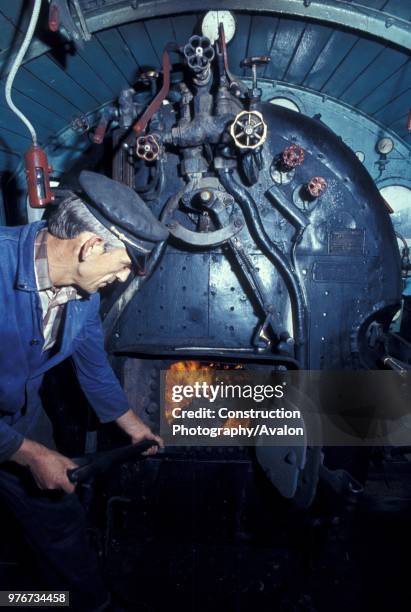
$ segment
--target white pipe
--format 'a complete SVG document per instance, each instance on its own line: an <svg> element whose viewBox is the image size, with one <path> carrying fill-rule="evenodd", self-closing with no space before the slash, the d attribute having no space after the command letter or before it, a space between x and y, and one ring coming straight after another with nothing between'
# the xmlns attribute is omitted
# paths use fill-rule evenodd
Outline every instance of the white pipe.
<svg viewBox="0 0 411 612"><path fill-rule="evenodd" d="M35 0L34 3L33 11L25 37L21 46L15 58L7 78L5 88L5 95L6 101L11 110L16 114L27 127L31 134L34 146L37 144L37 134L32 124L27 118L14 104L11 97L11 91L15 77L30 44L36 27L40 11L42 0Z"/></svg>

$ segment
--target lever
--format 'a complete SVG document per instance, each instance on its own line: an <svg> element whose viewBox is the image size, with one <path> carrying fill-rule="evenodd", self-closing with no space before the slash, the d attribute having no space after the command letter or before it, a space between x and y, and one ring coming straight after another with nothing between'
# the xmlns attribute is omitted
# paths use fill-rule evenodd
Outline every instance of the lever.
<svg viewBox="0 0 411 612"><path fill-rule="evenodd" d="M151 102L141 117L133 124L132 128L136 133L138 135L142 134L151 118L159 109L162 103L168 95L170 87L170 59L168 49L173 50L173 46L169 43L164 50L162 60L163 83L161 88L156 97Z"/></svg>
<svg viewBox="0 0 411 612"><path fill-rule="evenodd" d="M256 93L258 88L257 79L257 66L267 64L271 61L271 56L253 56L242 59L241 66L245 68L250 66L252 70L253 83L252 90L252 97L257 97Z"/></svg>

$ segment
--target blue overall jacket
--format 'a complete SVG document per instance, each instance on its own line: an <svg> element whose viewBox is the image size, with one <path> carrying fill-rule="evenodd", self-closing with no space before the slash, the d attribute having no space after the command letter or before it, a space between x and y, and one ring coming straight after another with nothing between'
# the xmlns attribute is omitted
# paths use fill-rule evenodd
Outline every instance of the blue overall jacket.
<svg viewBox="0 0 411 612"><path fill-rule="evenodd" d="M72 357L80 384L88 400L101 422L113 421L128 410L128 400L107 359L99 311L100 298L97 292L83 299L70 301L65 305L66 310L60 343L57 350L49 359L45 359L42 350L44 342L42 331L42 308L36 284L34 265L34 240L38 231L47 225L43 222L36 222L25 226L15 227L0 227L0 462L7 460L20 446L26 433L38 417L42 409L39 391L45 372L68 357Z"/></svg>

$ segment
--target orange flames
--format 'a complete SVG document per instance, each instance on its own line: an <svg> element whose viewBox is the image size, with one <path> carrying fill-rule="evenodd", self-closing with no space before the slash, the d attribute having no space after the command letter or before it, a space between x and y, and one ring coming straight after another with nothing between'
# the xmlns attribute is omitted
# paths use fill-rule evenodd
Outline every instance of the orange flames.
<svg viewBox="0 0 411 612"><path fill-rule="evenodd" d="M169 424L173 423L172 409L173 411L174 404L172 400L172 389L173 385L185 385L193 383L198 378L198 374L190 376L190 373L197 373L201 371L201 380L209 384L212 384L214 377L214 370L210 367L203 365L198 361L190 360L192 361L181 361L173 363L169 368L171 375L167 377L167 380L165 396L165 416ZM183 398L179 405L182 410L188 407L192 401L192 398Z"/></svg>
<svg viewBox="0 0 411 612"><path fill-rule="evenodd" d="M219 370L244 369L243 365L237 364L205 363L192 360L175 362L169 366L169 374L166 379L165 400L165 417L170 425L173 421L172 411L175 405L172 399L172 389L174 385L186 385L193 384L199 380L201 371L201 381L210 384L216 383L216 376ZM245 427L249 425L250 419L242 419L228 418L224 423L219 425L226 428L232 429L241 425ZM179 403L179 408L185 409L191 405L192 398L184 398Z"/></svg>

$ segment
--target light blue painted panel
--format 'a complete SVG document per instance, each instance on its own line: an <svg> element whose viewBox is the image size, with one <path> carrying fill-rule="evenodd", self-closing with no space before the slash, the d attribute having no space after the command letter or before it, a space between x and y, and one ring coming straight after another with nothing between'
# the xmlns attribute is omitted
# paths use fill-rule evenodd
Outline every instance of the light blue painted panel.
<svg viewBox="0 0 411 612"><path fill-rule="evenodd" d="M95 99L98 104L101 104L113 97L113 93L109 87L106 84L100 75L104 70L104 66L99 66L97 69L91 66L81 57L79 53L75 53L74 55L67 54L65 60L65 72L70 76Z"/></svg>
<svg viewBox="0 0 411 612"><path fill-rule="evenodd" d="M133 56L139 67L148 66L159 68L159 62L146 31L141 22L135 22L130 24L125 25L118 28L127 44Z"/></svg>
<svg viewBox="0 0 411 612"><path fill-rule="evenodd" d="M123 75L129 84L131 84L135 81L138 71L138 67L132 53L119 32L116 28L115 28L95 34L95 36L104 47L106 51Z"/></svg>
<svg viewBox="0 0 411 612"><path fill-rule="evenodd" d="M227 46L229 66L231 71L235 74L242 74L244 68L240 67L240 63L248 54L249 34L251 23L251 19L250 15L242 14L235 14L236 26L236 32L234 37ZM246 74L250 74L249 69Z"/></svg>
<svg viewBox="0 0 411 612"><path fill-rule="evenodd" d="M33 100L37 101L46 108L53 112L57 115L68 120L72 114L78 112L78 109L60 95L56 89L45 84L23 67L18 72L15 79L14 84L15 89L21 92L25 95Z"/></svg>
<svg viewBox="0 0 411 612"><path fill-rule="evenodd" d="M389 127L393 130L399 134L404 138L409 135L407 128L408 116L408 112L400 116L397 116L390 125ZM410 169L410 180L411 178L411 167Z"/></svg>
<svg viewBox="0 0 411 612"><path fill-rule="evenodd" d="M282 80L293 58L294 50L300 39L306 26L304 22L285 18L281 18L276 34L271 52L271 61L264 76L275 79Z"/></svg>
<svg viewBox="0 0 411 612"><path fill-rule="evenodd" d="M386 88L386 80L398 69L405 64L408 58L406 54L391 48L385 48L373 63L360 75L353 81L342 97L343 100L352 105L355 106L372 91L379 87ZM396 95L396 91L391 91L392 96Z"/></svg>
<svg viewBox="0 0 411 612"><path fill-rule="evenodd" d="M334 97L340 97L355 81L377 57L382 52L384 48L380 43L365 39L358 39L356 43L338 66L322 91ZM367 92L372 86L371 82L365 82Z"/></svg>
<svg viewBox="0 0 411 612"><path fill-rule="evenodd" d="M112 60L110 56L97 38L94 37L85 44L84 50L80 51L79 54L107 86L110 89L112 96L117 96L122 89L127 85L127 80L117 67L117 66Z"/></svg>
<svg viewBox="0 0 411 612"><path fill-rule="evenodd" d="M50 110L46 108L39 103L14 89L13 90L12 98L18 108L22 110L30 119L38 131L43 137L62 128L66 125L67 121ZM4 93L4 82L0 82L0 112L7 108ZM11 125L21 124L20 120L14 115L11 119Z"/></svg>
<svg viewBox="0 0 411 612"><path fill-rule="evenodd" d="M411 62L410 60L400 68L390 77L385 80L383 84L377 87L365 98L359 102L357 106L365 112L371 115L379 111L384 106L391 101L393 97L400 94L408 89L411 85Z"/></svg>
<svg viewBox="0 0 411 612"><path fill-rule="evenodd" d="M6 19L0 15L0 51L6 50L11 44L16 33L15 27Z"/></svg>
<svg viewBox="0 0 411 612"><path fill-rule="evenodd" d="M21 157L18 152L9 151L4 149L0 148L0 164L1 172L13 172L17 167L21 161Z"/></svg>
<svg viewBox="0 0 411 612"><path fill-rule="evenodd" d="M49 161L53 167L54 174L58 175L71 168L74 163L84 151L90 148L90 141L84 137L79 139L77 135L72 132L67 132L64 136L60 138L60 144L56 150L48 149L47 153Z"/></svg>
<svg viewBox="0 0 411 612"><path fill-rule="evenodd" d="M29 138L29 133L26 126L24 125L8 107L3 107L0 102L0 128L10 129L14 132L24 137ZM5 103L4 99L1 101Z"/></svg>
<svg viewBox="0 0 411 612"><path fill-rule="evenodd" d="M331 28L318 24L307 24L297 49L285 75L285 80L298 84L303 82L316 61L324 46L327 42L332 32Z"/></svg>
<svg viewBox="0 0 411 612"><path fill-rule="evenodd" d="M411 20L411 2L408 0L388 0L384 7L384 12L386 12L406 20Z"/></svg>
<svg viewBox="0 0 411 612"><path fill-rule="evenodd" d="M155 19L145 20L145 27L160 64L165 44L169 42L175 42L174 32L170 18L159 18Z"/></svg>
<svg viewBox="0 0 411 612"><path fill-rule="evenodd" d="M3 125L0 128L0 147L5 150L11 150L20 152L24 152L28 149L32 142L28 132L26 137L16 133L9 129L5 129Z"/></svg>
<svg viewBox="0 0 411 612"><path fill-rule="evenodd" d="M20 30L25 31L26 27L31 15L31 9L33 2L29 2L26 0L1 0L0 9L1 13L16 26L19 26Z"/></svg>
<svg viewBox="0 0 411 612"><path fill-rule="evenodd" d="M411 106L411 84L410 88L405 92L397 97L383 108L374 114L374 118L386 125L390 126L391 125L410 110ZM403 121L406 123L406 120Z"/></svg>
<svg viewBox="0 0 411 612"><path fill-rule="evenodd" d="M0 49L7 48L15 41L11 35L14 31L18 37L20 33L24 34L27 30L32 12L33 1L23 0L0 0L0 13L12 29L9 32L7 36L3 38L3 32L0 32ZM41 24L37 28L37 32L41 29ZM43 13L48 10L43 6ZM0 21L4 21L2 17ZM22 40L21 35L19 40Z"/></svg>
<svg viewBox="0 0 411 612"><path fill-rule="evenodd" d="M279 22L279 18L267 16L254 16L252 20L251 29L251 34L248 46L248 52L250 56L270 55L272 45ZM266 66L260 66L257 70L258 74L262 76L266 70ZM230 54L230 45L228 48Z"/></svg>
<svg viewBox="0 0 411 612"><path fill-rule="evenodd" d="M332 76L339 65L357 40L358 37L353 34L347 32L335 31L323 48L303 83L307 87L316 90L321 91L324 86Z"/></svg>
<svg viewBox="0 0 411 612"><path fill-rule="evenodd" d="M387 0L358 0L357 4L366 6L379 10L387 3Z"/></svg>
<svg viewBox="0 0 411 612"><path fill-rule="evenodd" d="M91 96L74 80L47 54L39 57L25 64L26 69L44 83L48 84L58 91L60 95L64 97L77 111L87 112L90 108L96 104L95 99Z"/></svg>
<svg viewBox="0 0 411 612"><path fill-rule="evenodd" d="M179 16L173 16L171 19L173 29L175 33L175 37L178 44L182 45L186 43L190 37L194 34L194 30L198 21L197 16L193 15L181 15Z"/></svg>

